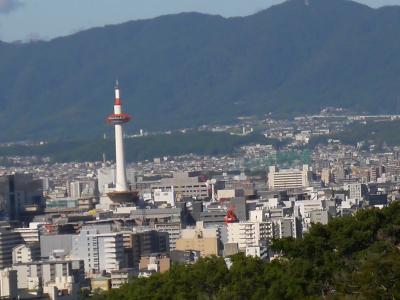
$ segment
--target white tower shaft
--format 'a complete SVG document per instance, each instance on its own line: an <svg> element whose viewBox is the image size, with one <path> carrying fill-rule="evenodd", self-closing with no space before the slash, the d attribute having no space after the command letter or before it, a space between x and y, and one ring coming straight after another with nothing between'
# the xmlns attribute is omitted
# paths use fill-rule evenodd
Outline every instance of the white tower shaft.
<svg viewBox="0 0 400 300"><path fill-rule="evenodd" d="M116 160L116 181L115 192L124 192L129 191L126 176L125 156L124 149L123 132L123 128L122 124L115 124L115 138ZM115 91L116 101L114 108L114 114L121 114L122 112L119 97L119 91L118 86Z"/></svg>

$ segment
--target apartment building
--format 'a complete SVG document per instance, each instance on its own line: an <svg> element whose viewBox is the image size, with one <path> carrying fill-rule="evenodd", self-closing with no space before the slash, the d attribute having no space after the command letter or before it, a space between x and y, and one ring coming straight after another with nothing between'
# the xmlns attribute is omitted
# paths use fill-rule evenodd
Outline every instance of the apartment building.
<svg viewBox="0 0 400 300"><path fill-rule="evenodd" d="M309 187L309 169L308 165L303 165L303 169L283 169L279 170L276 166L272 166L269 168L268 179L268 183L269 189L278 190L283 190L300 188Z"/></svg>

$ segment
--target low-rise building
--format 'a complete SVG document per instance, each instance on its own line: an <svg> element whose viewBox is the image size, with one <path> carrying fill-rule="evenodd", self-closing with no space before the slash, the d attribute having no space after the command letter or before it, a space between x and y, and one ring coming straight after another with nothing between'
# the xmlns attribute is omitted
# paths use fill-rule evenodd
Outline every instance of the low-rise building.
<svg viewBox="0 0 400 300"><path fill-rule="evenodd" d="M53 259L14 264L12 268L17 272L17 283L18 289L36 293L40 291L48 292L56 289L63 292L63 294L73 295L73 297L79 297L79 287L84 279L84 264L82 260L68 260L51 258Z"/></svg>
<svg viewBox="0 0 400 300"><path fill-rule="evenodd" d="M29 244L22 244L17 246L13 248L12 253L12 260L13 264L22 263L26 263L41 259L40 258L40 248L38 243L31 243Z"/></svg>
<svg viewBox="0 0 400 300"><path fill-rule="evenodd" d="M171 264L170 258L168 256L162 255L153 255L151 256L145 256L141 257L139 265L139 271L153 271L159 273L163 273L169 271Z"/></svg>
<svg viewBox="0 0 400 300"><path fill-rule="evenodd" d="M111 272L111 278L110 276L111 282L111 288L113 289L117 289L121 287L123 285L128 283L131 277L132 278L135 274L135 273L133 269L122 269L120 270L116 270Z"/></svg>
<svg viewBox="0 0 400 300"><path fill-rule="evenodd" d="M199 251L201 256L219 255L221 247L221 244L219 235L218 228L213 228L205 229L202 222L197 222L196 228L190 229L183 229L182 232L181 238L176 241L176 250L186 251L189 250Z"/></svg>

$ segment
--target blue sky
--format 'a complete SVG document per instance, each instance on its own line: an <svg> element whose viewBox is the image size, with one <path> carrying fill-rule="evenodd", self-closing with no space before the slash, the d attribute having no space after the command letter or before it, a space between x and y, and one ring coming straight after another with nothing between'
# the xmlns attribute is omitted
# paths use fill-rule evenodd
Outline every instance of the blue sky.
<svg viewBox="0 0 400 300"><path fill-rule="evenodd" d="M284 0L0 0L0 40L6 41L25 40L41 38L47 39L63 35L67 35L83 29L110 24L115 24L130 20L149 18L161 15L186 11L194 11L222 15L227 17L232 16L245 16L278 3ZM386 5L400 5L400 0L356 0L360 2L375 7Z"/></svg>

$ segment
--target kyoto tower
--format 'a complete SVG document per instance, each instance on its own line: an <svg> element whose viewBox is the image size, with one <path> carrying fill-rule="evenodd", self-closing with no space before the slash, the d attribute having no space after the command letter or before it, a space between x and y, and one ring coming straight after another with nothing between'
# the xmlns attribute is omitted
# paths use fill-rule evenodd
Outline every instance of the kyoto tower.
<svg viewBox="0 0 400 300"><path fill-rule="evenodd" d="M126 176L125 155L124 151L123 130L123 125L131 120L131 116L125 113L123 113L121 105L119 85L117 80L115 88L115 92L114 113L109 115L107 118L107 122L115 127L115 133L116 167L116 178L115 191L107 194L111 199L116 202L125 202L133 200L133 194L130 190L128 186Z"/></svg>

